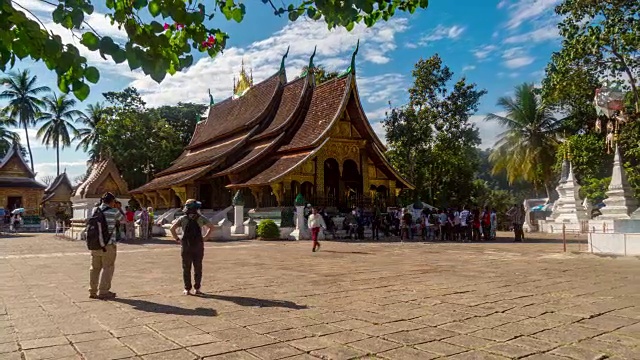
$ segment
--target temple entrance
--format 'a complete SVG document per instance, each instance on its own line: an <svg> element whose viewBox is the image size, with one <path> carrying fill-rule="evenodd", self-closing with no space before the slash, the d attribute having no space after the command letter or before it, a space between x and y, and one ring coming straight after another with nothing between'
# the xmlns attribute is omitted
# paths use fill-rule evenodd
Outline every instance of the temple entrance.
<svg viewBox="0 0 640 360"><path fill-rule="evenodd" d="M176 208L181 208L182 206L182 202L179 197L179 196L174 194L173 199L173 207Z"/></svg>
<svg viewBox="0 0 640 360"><path fill-rule="evenodd" d="M363 193L362 184L362 176L359 171L357 165L354 161L349 159L344 161L343 167L343 171L342 178L344 182L345 186L345 191L349 191L350 193L354 193L360 195Z"/></svg>
<svg viewBox="0 0 640 360"><path fill-rule="evenodd" d="M324 196L326 197L326 201L327 205L337 205L340 197L340 171L338 161L332 158L330 158L324 161Z"/></svg>
<svg viewBox="0 0 640 360"><path fill-rule="evenodd" d="M22 207L22 197L8 197L7 201L7 205L6 209L10 211L15 209L18 208Z"/></svg>
<svg viewBox="0 0 640 360"><path fill-rule="evenodd" d="M291 188L289 192L285 194L286 198L286 203L290 204L294 204L295 203L295 199L300 192L301 194L301 186L299 182L295 180L291 182Z"/></svg>
<svg viewBox="0 0 640 360"><path fill-rule="evenodd" d="M310 182L305 182L301 184L300 191L305 199L312 199L314 196L314 185Z"/></svg>
<svg viewBox="0 0 640 360"><path fill-rule="evenodd" d="M203 183L199 185L199 195L198 199L202 204L202 208L205 209L211 209L212 207L213 188L211 184L209 183Z"/></svg>

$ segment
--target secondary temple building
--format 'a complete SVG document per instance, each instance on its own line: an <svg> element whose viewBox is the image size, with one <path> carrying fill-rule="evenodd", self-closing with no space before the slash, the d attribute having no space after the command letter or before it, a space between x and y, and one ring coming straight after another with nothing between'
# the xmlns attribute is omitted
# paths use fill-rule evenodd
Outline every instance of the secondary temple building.
<svg viewBox="0 0 640 360"><path fill-rule="evenodd" d="M201 200L204 208L217 209L229 207L235 192L240 191L247 207L291 206L299 192L313 205L342 207L370 204L374 198L382 205L393 205L400 190L414 188L389 163L384 155L386 148L374 132L363 110L358 93L355 64L356 48L349 69L338 77L319 84L315 83L313 55L310 60L307 73L288 82L284 64L287 54L283 55L280 70L260 83L254 84L243 65L231 97L214 105L212 98L207 118L198 123L190 143L170 167L156 174L152 181L130 192L142 204L162 209L180 207L189 197Z"/></svg>
<svg viewBox="0 0 640 360"><path fill-rule="evenodd" d="M41 203L46 186L35 180L36 175L30 168L21 155L17 145L11 148L0 162L0 206L8 211L18 208L25 208L25 215L40 215L41 209Z"/></svg>

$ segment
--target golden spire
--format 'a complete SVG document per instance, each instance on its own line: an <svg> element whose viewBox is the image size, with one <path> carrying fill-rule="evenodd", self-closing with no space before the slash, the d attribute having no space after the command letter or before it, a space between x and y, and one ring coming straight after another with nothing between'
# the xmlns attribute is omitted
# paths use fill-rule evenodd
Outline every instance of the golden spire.
<svg viewBox="0 0 640 360"><path fill-rule="evenodd" d="M251 76L247 75L244 65L244 59L242 59L241 66L240 75L239 73L237 84L234 80L234 95L239 96L243 95L253 84L252 69L251 70Z"/></svg>

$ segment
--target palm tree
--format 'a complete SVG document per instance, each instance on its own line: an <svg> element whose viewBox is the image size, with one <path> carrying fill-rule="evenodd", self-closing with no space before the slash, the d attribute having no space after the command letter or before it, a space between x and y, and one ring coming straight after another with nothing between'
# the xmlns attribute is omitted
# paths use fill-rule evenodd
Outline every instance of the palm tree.
<svg viewBox="0 0 640 360"><path fill-rule="evenodd" d="M492 171L494 174L506 171L507 177L510 184L519 179L531 182L536 187L540 185L544 186L548 197L550 193L550 186L553 174L552 168L555 162L555 153L558 142L558 131L560 123L553 115L552 110L542 102L535 89L533 84L524 83L516 87L514 97L502 97L498 99L497 105L503 108L506 114L503 116L491 113L486 116L485 121L496 121L507 130L498 135L498 139L489 158L493 165Z"/></svg>
<svg viewBox="0 0 640 360"><path fill-rule="evenodd" d="M19 143L19 135L16 133L7 129L8 126L15 126L16 124L15 120L8 118L0 118L0 157L5 155L10 149L13 146L17 143Z"/></svg>
<svg viewBox="0 0 640 360"><path fill-rule="evenodd" d="M24 127L28 153L29 151L31 171L34 171L33 155L30 146L28 131L29 125L35 125L37 113L39 112L42 101L37 95L51 91L47 86L37 86L37 76L30 77L28 69L21 72L15 73L1 79L0 82L9 88L0 93L0 100L8 100L8 105L2 110L1 114L17 121L17 125Z"/></svg>
<svg viewBox="0 0 640 360"><path fill-rule="evenodd" d="M101 146L98 131L98 124L105 119L105 109L102 103L97 103L88 105L84 116L80 117L77 121L83 124L85 128L78 129L76 139L80 140L75 150L82 148L83 151L90 153L90 161L94 161L98 158L101 151Z"/></svg>
<svg viewBox="0 0 640 360"><path fill-rule="evenodd" d="M70 131L75 137L79 131L72 125L78 117L83 116L83 113L73 108L77 102L73 99L69 98L65 95L58 96L54 94L43 99L44 106L46 110L40 114L39 120L44 122L37 134L37 138L42 138L43 143L47 146L52 145L56 148L57 176L60 174L60 164L59 153L60 147L64 148L70 146L72 137L70 135Z"/></svg>

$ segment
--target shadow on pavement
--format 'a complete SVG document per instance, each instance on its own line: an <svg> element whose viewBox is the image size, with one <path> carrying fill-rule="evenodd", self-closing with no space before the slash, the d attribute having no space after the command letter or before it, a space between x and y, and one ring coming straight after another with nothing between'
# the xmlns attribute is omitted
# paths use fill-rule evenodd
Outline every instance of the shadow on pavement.
<svg viewBox="0 0 640 360"><path fill-rule="evenodd" d="M342 254L348 254L367 255L371 255L373 254L369 252L353 251L343 251L329 250L325 250L321 249L317 252L331 253Z"/></svg>
<svg viewBox="0 0 640 360"><path fill-rule="evenodd" d="M210 294L203 293L202 295L196 295L203 298L213 299L232 302L238 305L245 306L270 307L276 307L300 310L301 309L305 309L309 308L305 305L299 305L293 302L284 300L272 300L262 299L247 297L233 296Z"/></svg>
<svg viewBox="0 0 640 360"><path fill-rule="evenodd" d="M169 305L156 303L149 301L138 299L132 299L116 298L111 300L112 301L121 303L133 306L135 310L147 312L189 316L217 316L217 310L210 308L203 308L199 307L194 309L190 309Z"/></svg>

